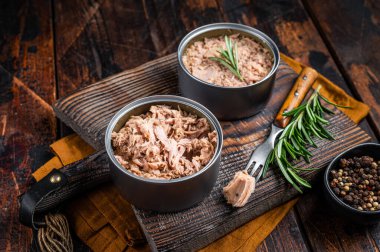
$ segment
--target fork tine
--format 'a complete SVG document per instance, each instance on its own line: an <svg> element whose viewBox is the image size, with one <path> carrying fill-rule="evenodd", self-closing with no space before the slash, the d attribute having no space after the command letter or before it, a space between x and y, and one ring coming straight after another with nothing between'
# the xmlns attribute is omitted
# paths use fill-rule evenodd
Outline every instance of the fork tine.
<svg viewBox="0 0 380 252"><path fill-rule="evenodd" d="M246 169L248 173L250 167L251 167L254 162L255 162L253 152L252 154L249 161L246 166L245 171Z"/></svg>
<svg viewBox="0 0 380 252"><path fill-rule="evenodd" d="M251 176L255 175L254 174L261 165L259 162L256 162L251 172L250 173Z"/></svg>
<svg viewBox="0 0 380 252"><path fill-rule="evenodd" d="M263 173L264 169L262 168L264 168L263 166L260 170L259 174L256 176L256 181L258 181L261 177Z"/></svg>
<svg viewBox="0 0 380 252"><path fill-rule="evenodd" d="M258 176L255 177L259 179L263 171L263 167L266 160L270 152L273 148L277 135L283 131L283 129L279 128L274 125L272 125L272 129L270 134L266 141L256 147L256 148L252 153L248 163L245 169L247 173L254 162L255 164L252 168L250 175L253 176L259 168L260 170Z"/></svg>

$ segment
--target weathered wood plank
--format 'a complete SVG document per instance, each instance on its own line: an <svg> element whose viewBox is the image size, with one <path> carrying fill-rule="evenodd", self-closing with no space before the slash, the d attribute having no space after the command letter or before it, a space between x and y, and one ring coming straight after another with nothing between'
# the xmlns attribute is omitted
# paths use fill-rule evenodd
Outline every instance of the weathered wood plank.
<svg viewBox="0 0 380 252"><path fill-rule="evenodd" d="M306 251L310 250L307 245L302 236L302 232L297 224L297 217L294 210L289 212L274 230L271 235L267 237L257 249L257 251L263 252L266 251L268 252L273 251L279 252L285 251L283 252L290 251Z"/></svg>
<svg viewBox="0 0 380 252"><path fill-rule="evenodd" d="M26 189L31 172L48 160L50 156L48 144L56 139L56 121L51 105L55 100L54 53L53 44L51 7L49 1L28 1L17 0L13 1L1 1L0 6L0 182L1 186L0 197L0 251L27 251L31 241L31 230L21 225L18 221L18 205L17 196Z"/></svg>
<svg viewBox="0 0 380 252"><path fill-rule="evenodd" d="M282 51L306 64L311 65L345 89L349 91L330 55L313 24L301 4L297 1L257 1L250 3L243 1L224 1L217 4L213 1L180 1L176 2L168 1L144 1L140 4L133 2L133 6L143 7L143 11L128 11L133 9L116 10L117 13L126 13L134 19L143 19L147 21L148 27L137 31L148 35L151 39L147 39L137 47L141 54L146 55L146 49L151 53L151 59L175 51L179 41L184 34L191 29L203 24L225 20L235 22L240 22L256 26L272 36L279 45ZM71 34L72 29L66 29L60 36L68 36L67 43L60 43L64 46L60 53L60 57L67 52L70 56L66 58L62 65L67 64L72 66L62 66L64 71L72 72L77 69L84 69L75 77L62 75L62 81L71 85L87 84L99 79L95 74L89 81L86 73L99 73L101 68L92 63L96 57L92 55L94 51L98 54L101 62L116 62L113 58L114 52L118 51L118 56L121 57L129 52L125 49L114 49L114 46L125 48L129 45L120 38L110 38L114 41L123 41L114 45L108 42L109 39L99 38L100 31L88 28L91 19L92 26L99 21L94 17L97 10L102 10L103 6L110 5L102 0L94 3L89 7L84 6L76 9L68 8L69 12L62 16L62 20L66 14L75 13L70 19L73 25L66 25L66 27L74 27L81 31L87 27L88 32L84 35L77 31L75 36ZM118 69L125 69L134 65L119 59L116 65L108 64L109 73L118 72ZM148 59L144 56L134 59L137 65L144 62ZM116 23L122 25L121 29L125 30L123 18L118 15L119 22ZM365 122L360 125L372 134L369 125ZM104 26L104 20L99 20L100 27ZM106 8L116 8L117 4ZM103 14L103 19L111 18ZM68 4L60 2L63 7ZM111 37L118 36L114 32ZM57 13L61 12L55 7ZM90 59L84 60L84 56ZM96 45L91 46L90 42Z"/></svg>
<svg viewBox="0 0 380 252"><path fill-rule="evenodd" d="M322 73L349 93L352 93L343 79L329 52L312 21L303 7L298 1L288 1L284 2L276 1L258 1L253 3L238 5L229 1L223 1L221 4L227 20L234 22L240 22L254 26L271 35L279 46L281 51L285 53L307 65L310 65ZM322 203L315 199L309 203L301 199L297 205L297 209L303 206L304 211L301 212L300 219L304 220L308 213ZM340 239L346 241L351 236L341 225L338 229L340 234ZM361 235L361 239L356 240L357 244L364 245L373 243L373 239ZM375 139L373 132L365 120L360 125ZM313 240L319 233L307 232L308 239ZM320 225L321 232L327 231L330 225ZM323 242L328 243L328 236L323 239L319 239L319 243ZM317 5L321 5L320 2L310 1ZM316 194L311 194L310 197L315 198ZM311 244L317 248L317 242ZM345 24L338 26L333 26L337 29ZM326 223L330 220L324 219ZM336 246L340 246L338 242ZM366 230L367 234L370 231Z"/></svg>
<svg viewBox="0 0 380 252"><path fill-rule="evenodd" d="M221 194L221 188L230 180L236 170L243 169L251 150L264 141L274 116L291 88L297 76L290 67L281 62L276 78L272 98L261 113L253 117L242 120L227 122L222 122L224 137L224 142L221 167L217 183L209 197L199 205L189 210L173 214L157 214L153 212L136 210L137 217L145 232L152 247L161 250L168 250L175 249L186 250L199 248L229 232L250 220L297 195L296 191L288 186L277 170L269 172L269 176L258 183L254 195L245 208L233 209L226 205ZM58 101L54 108L58 117L75 129L78 133L96 148L100 150L104 148L104 130L113 114L127 103L139 97L155 94L171 94L176 93L177 74L176 69L176 55L172 54L148 63L139 67L110 77L97 83L90 85L67 97ZM319 149L313 149L315 156L309 165L303 162L298 163L303 166L321 168L341 151L348 148L354 144L368 140L368 136L346 117L342 113L338 113L332 120L330 128L337 140L332 142L318 141ZM317 173L315 172L305 174L310 179ZM299 241L303 241L301 237L296 235ZM299 247L306 247L302 242ZM297 235L299 230L295 229Z"/></svg>
<svg viewBox="0 0 380 252"><path fill-rule="evenodd" d="M108 123L112 117L117 111L128 103L138 98L156 94L177 94L177 59L176 54L172 54L147 63L138 67L109 77L101 81L85 87L66 97L58 100L54 107L57 116L71 127L96 149L100 150L104 148L104 133ZM276 78L276 83L271 98L266 107L267 114L262 113L257 116L247 119L251 124L255 120L267 120L279 107L289 91L297 75L290 67L283 62L281 62ZM237 130L234 125L239 125L239 121L229 122L230 127L227 129L232 132L235 130L242 131L248 131L249 124ZM237 135L233 135L226 139L226 143L234 142Z"/></svg>
<svg viewBox="0 0 380 252"><path fill-rule="evenodd" d="M373 45L379 41L380 35L380 26L378 21L380 6L376 1L345 1L341 2L321 1L317 4L315 1L304 1L306 7L312 15L315 24L322 34L327 45L333 53L334 58L348 83L356 96L371 106L371 109L369 118L377 137L379 137L379 117L380 119L379 84L380 69L375 60L380 58L378 50ZM338 235L341 246L359 249L379 249L380 245L379 234L380 230L380 226L369 227L360 229L349 226L338 218L334 227L334 234ZM309 234L313 233L319 235L311 235L311 242L323 249L329 246L328 241L337 241L338 238L332 235L327 239L322 237L329 236L329 231L324 229L318 231L305 229ZM373 243L371 245L361 242L360 237L364 238L362 233L366 233ZM352 232L347 232L347 239L341 239L342 230L352 230ZM316 229L329 224L325 218L325 221L316 226ZM314 212L308 208L307 203L303 211ZM315 212L311 216L317 218ZM337 226L342 228L336 229Z"/></svg>
<svg viewBox="0 0 380 252"><path fill-rule="evenodd" d="M333 59L308 14L305 9L299 1L257 1L250 3L239 3L228 1L221 1L222 10L224 11L224 15L228 21L239 22L257 27L268 34L275 40L281 51L301 62L305 64L313 67L349 93L351 92L339 71ZM313 210L323 203L323 199L316 198L318 191L313 190L311 194L303 196L296 206L302 228L302 230L306 230L307 240L313 240L321 233L328 232L328 225L320 225L319 228L320 233L314 232L304 220ZM367 229L364 231L368 236L362 236L356 240L357 244L372 244L373 242ZM344 227L338 225L336 228L339 232L341 241L350 239L350 234ZM365 119L360 125L375 139L372 130ZM320 215L315 215L314 218L323 220L327 223L332 221ZM319 243L323 242L328 243L328 236L319 239ZM318 249L318 243L311 243L311 249ZM339 243L334 244L342 250ZM272 249L279 250L281 246ZM271 236L266 239L271 240ZM317 5L319 2L313 2ZM310 198L314 200L305 200Z"/></svg>
<svg viewBox="0 0 380 252"><path fill-rule="evenodd" d="M56 25L57 31L57 57L59 61L63 57L62 64L58 63L58 80L61 95L68 93L77 86L84 86L95 80L99 80L99 77L88 77L88 73L96 72L91 55L97 53L102 62L106 61L116 63L107 65L108 69L113 68L108 72L117 72L121 69L126 69L145 62L149 58L156 58L176 51L179 42L188 31L204 24L223 21L221 6L215 1L154 1L141 1L142 7L141 11L134 11L134 8L124 9L118 9L118 1L112 5L104 1L96 1L89 7L84 5L83 1L77 4L73 1L66 1L56 2L55 6L56 18L60 26ZM147 39L134 46L139 53L137 57L130 58L133 62L112 59L115 54L118 58L130 56L130 50L135 36L140 34L144 34ZM129 16L128 20L141 20L148 25L143 28L138 28L133 34L129 39L132 43L125 42L120 36L126 34L125 30L134 30L136 26L136 21L126 26L126 18L122 16ZM117 30L118 34L113 32L105 37L97 39L99 31L95 29L90 29L89 21L93 27L100 27L107 26L107 29ZM95 18L97 11L101 11L103 19L116 19L116 28L105 24L103 20ZM119 13L115 16L110 17L105 14L112 11L103 11L104 7ZM61 125L62 134L67 134L67 126ZM72 76L73 69L81 71L77 76ZM282 232L278 227L274 232ZM108 48L107 52L100 48ZM291 225L298 225L294 221ZM70 30L66 27L75 27ZM96 50L91 49L94 46Z"/></svg>
<svg viewBox="0 0 380 252"><path fill-rule="evenodd" d="M245 3L245 1L238 3L234 1L225 1L219 0L226 21L242 23L260 29L269 35L276 43L279 47L280 51L302 63L311 66L352 95L352 92L344 80L327 48L307 12L300 2L296 0L286 1L255 1L251 3ZM375 136L371 128L365 119L359 124L374 138Z"/></svg>
<svg viewBox="0 0 380 252"><path fill-rule="evenodd" d="M357 95L372 108L370 115L371 122L374 126L378 137L380 136L380 68L378 63L380 59L380 52L377 46L380 41L380 6L379 1L364 1L360 0L346 1L312 1L304 0L306 6L311 9L316 23L323 34L328 45L334 53L334 55L345 77Z"/></svg>
<svg viewBox="0 0 380 252"><path fill-rule="evenodd" d="M199 26L214 22L230 21L225 19L225 14L223 8L219 2L215 1L178 1L174 2L164 1L143 1L146 2L146 8L148 15L150 18L150 33L154 35L158 33L163 35L164 39L158 40L161 42L159 48L162 49L161 53L175 52L179 42L186 33ZM277 240L279 239L272 239L272 246L274 242L278 242L277 247L284 247L288 246L281 242L288 242L292 237L287 237L290 239ZM287 234L287 231L282 229L283 225L273 231L274 236L275 235ZM233 5L232 9L240 6L245 3L239 1L227 1ZM283 220L293 226L298 225L291 217ZM240 12L236 12L234 16L239 16ZM297 236L302 239L300 231ZM269 5L267 5L268 11L271 11ZM255 15L251 15L251 18L255 18ZM168 10L175 10L169 13ZM281 14L277 17L281 18ZM292 1L290 5L294 4Z"/></svg>
<svg viewBox="0 0 380 252"><path fill-rule="evenodd" d="M157 56L154 44L149 32L150 21L147 19L146 10L144 1L113 1L109 0L87 1L54 1L56 38L57 66L58 93L60 97L73 92L76 88L85 86L113 74L149 61ZM62 136L72 133L63 123L60 126Z"/></svg>
<svg viewBox="0 0 380 252"><path fill-rule="evenodd" d="M49 1L34 1L17 0L13 1L4 1L0 3L0 64L3 68L26 84L28 88L39 96L49 104L55 101L54 57L51 7Z"/></svg>
<svg viewBox="0 0 380 252"><path fill-rule="evenodd" d="M371 231L374 227L359 226L351 223L334 212L331 212L330 208L323 197L321 184L319 184L306 196L302 197L303 204L297 204L297 210L302 217L301 219L312 248L316 251L379 251L374 241L371 236Z"/></svg>
<svg viewBox="0 0 380 252"><path fill-rule="evenodd" d="M134 67L153 59L155 56L155 51L152 39L149 35L149 23L145 16L143 2L139 1L112 1L108 0L104 1L96 1L90 5L79 1L67 1L55 2L56 24L57 69L58 87L60 97L72 92L76 88L90 84L115 73L119 72L123 69ZM68 29L71 27L77 27L73 29Z"/></svg>
<svg viewBox="0 0 380 252"><path fill-rule="evenodd" d="M166 214L166 215L137 210L137 215L139 220L146 232L148 241L159 250L167 250L176 249L185 251L201 247L229 232L253 218L272 208L281 204L294 197L297 193L286 184L282 184L283 179L277 170L271 171L268 177L257 184L255 194L244 208L238 209L232 209L226 205L221 194L221 189L233 175L235 171L243 169L248 157L240 157L237 153L232 151L227 145L224 149L221 169L217 184L209 197L198 206L183 212L176 214ZM369 137L361 138L363 131L355 133L353 127L337 118L334 118L331 125L340 126L332 130L337 140L331 143L322 142L318 143L319 149L314 151L314 160L318 160L318 162L312 161L311 167L322 168L326 166L329 161L341 151L359 142L368 141ZM250 124L249 129L254 129L255 133L249 137L256 147L260 143L265 140L257 135L260 131ZM250 148L246 145L234 147L239 151L244 151ZM245 139L249 136L244 137L239 129L238 139ZM269 126L269 121L264 120L260 124ZM307 178L311 180L315 173L309 173ZM232 132L224 133L228 138L229 134L237 134ZM222 125L225 132L226 125ZM345 142L344 146L341 142ZM299 165L307 165L303 163ZM236 125L236 128L241 128Z"/></svg>

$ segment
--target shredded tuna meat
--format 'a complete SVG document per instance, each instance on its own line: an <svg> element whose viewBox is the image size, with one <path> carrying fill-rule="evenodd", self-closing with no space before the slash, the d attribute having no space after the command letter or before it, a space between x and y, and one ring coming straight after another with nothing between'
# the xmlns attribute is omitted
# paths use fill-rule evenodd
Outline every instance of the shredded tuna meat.
<svg viewBox="0 0 380 252"><path fill-rule="evenodd" d="M208 38L195 42L187 48L182 58L184 64L187 70L194 76L201 80L221 86L234 87L240 87L249 85L257 82L263 79L270 72L273 65L273 56L270 50L258 42L251 38L243 36L239 34L234 34L230 36L232 43L237 43L238 53L238 67L244 81L239 80L230 70L218 63L209 59L211 57L218 57L221 55L218 51L226 49L224 36Z"/></svg>
<svg viewBox="0 0 380 252"><path fill-rule="evenodd" d="M122 166L136 175L148 178L161 179L172 179L187 176L195 173L202 169L213 157L217 143L216 132L212 131L207 119L198 117L190 113L164 105L151 106L148 113L137 116L132 116L118 132L113 132L111 138L114 151L115 157Z"/></svg>
<svg viewBox="0 0 380 252"><path fill-rule="evenodd" d="M241 207L245 205L253 192L255 187L255 180L256 179L251 176L245 171L240 171L235 174L233 180L231 180L227 186L223 188L223 192L226 199L228 203L235 207Z"/></svg>

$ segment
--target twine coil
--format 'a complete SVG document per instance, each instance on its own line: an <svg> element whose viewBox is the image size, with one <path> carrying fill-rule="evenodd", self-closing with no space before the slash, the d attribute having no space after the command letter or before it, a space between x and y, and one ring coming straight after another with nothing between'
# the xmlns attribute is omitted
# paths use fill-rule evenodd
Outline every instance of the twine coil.
<svg viewBox="0 0 380 252"><path fill-rule="evenodd" d="M72 240L69 229L69 225L67 220L65 216L61 214L47 214L45 217L46 227L43 227L38 230L38 243L41 251L45 252L73 252L73 245Z"/></svg>

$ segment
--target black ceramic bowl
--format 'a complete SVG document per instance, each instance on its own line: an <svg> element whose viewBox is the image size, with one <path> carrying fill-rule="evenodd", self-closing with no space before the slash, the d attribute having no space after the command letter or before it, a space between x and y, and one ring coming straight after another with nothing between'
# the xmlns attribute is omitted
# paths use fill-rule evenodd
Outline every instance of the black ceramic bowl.
<svg viewBox="0 0 380 252"><path fill-rule="evenodd" d="M342 158L351 158L355 156L359 157L365 155L373 157L376 160L380 160L380 144L372 143L365 143L356 146L342 153L335 158L330 164L325 171L323 180L324 184L324 195L332 209L339 213L343 217L349 220L358 224L372 224L376 223L380 221L380 210L376 211L361 211L354 208L345 203L335 195L331 188L329 184L329 174L331 169L337 168L339 164L339 160Z"/></svg>
<svg viewBox="0 0 380 252"><path fill-rule="evenodd" d="M183 97L167 95L157 95L143 98L135 101L122 108L111 120L106 130L105 141L106 149L110 162L111 175L114 183L119 189L122 195L132 204L141 209L152 210L160 212L172 212L186 209L196 204L209 195L216 181L218 175L221 157L221 153L223 142L223 136L221 127L215 116L209 110L198 103ZM180 178L168 180L143 178L130 172L121 165L115 158L111 142L111 133L120 129L132 115L139 115L148 111L151 105L156 105L163 104L181 108L181 110L190 112L200 117L206 118L210 124L211 128L217 132L217 144L214 156L204 168L194 174Z"/></svg>
<svg viewBox="0 0 380 252"><path fill-rule="evenodd" d="M213 112L218 119L225 120L230 120L239 119L251 116L261 111L265 106L271 94L276 74L280 61L280 56L279 51L276 45L267 35L260 31L251 27L239 24L231 23L217 23L203 26L196 29L187 34L182 40L178 48L178 59L179 65L178 69L179 79L179 88L182 95L198 102L205 106ZM195 77L185 68L182 57L189 45L206 37L213 37L223 35L235 34L236 32L256 40L271 51L273 58L273 65L271 70L266 77L256 83L241 87L225 87L206 82Z"/></svg>

